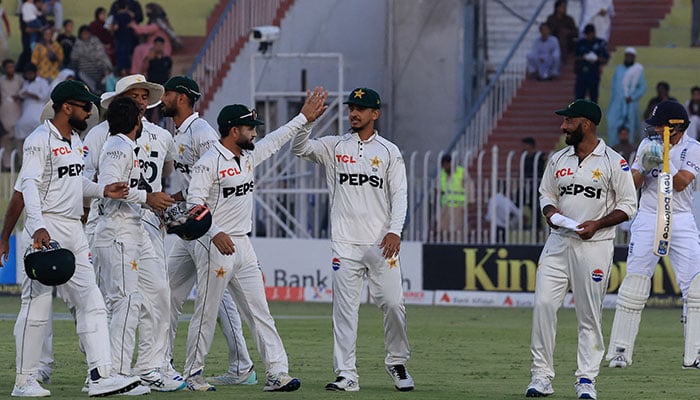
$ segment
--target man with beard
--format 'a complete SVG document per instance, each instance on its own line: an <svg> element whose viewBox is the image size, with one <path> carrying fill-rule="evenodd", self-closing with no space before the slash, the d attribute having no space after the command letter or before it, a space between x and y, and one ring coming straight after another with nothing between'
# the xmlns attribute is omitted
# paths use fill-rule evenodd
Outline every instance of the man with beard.
<svg viewBox="0 0 700 400"><path fill-rule="evenodd" d="M25 239L33 242L34 249L47 248L52 238L75 255L75 273L68 282L57 287L58 295L75 309L76 329L87 358L90 383L89 396L104 396L127 391L139 385L139 378L112 374L107 315L104 302L97 286L94 271L89 262L89 250L80 220L82 212L82 197L101 197L122 198L128 195L128 185L122 181L115 181L108 185L94 183L80 175L83 168L82 144L75 129L84 129L85 120L91 115L92 103L98 99L83 82L75 81L64 81L51 92L55 116L31 132L24 145L24 162L15 186L15 191L21 193L26 206ZM35 377L38 372L40 355L52 304L52 288L25 277L22 283L22 304L15 326L17 375L12 395L23 397L50 397L50 392L40 386Z"/></svg>
<svg viewBox="0 0 700 400"><path fill-rule="evenodd" d="M221 139L194 164L187 200L194 205L207 205L211 207L212 225L208 233L194 242L197 279L197 295L188 333L186 362L183 374L190 380L201 376L205 359L211 346L216 323L216 311L227 287L239 306L255 340L266 371L265 391L295 391L301 386L300 380L289 375L287 355L266 301L264 284L257 258L248 235L251 231L254 199L254 167L272 156L297 133L303 130L310 131L312 122L328 108L325 104L328 93L317 87L312 94L309 90L300 113L287 124L268 134L254 145L256 126L264 124L257 117L256 111L240 104L228 105L221 110L217 118Z"/></svg>
<svg viewBox="0 0 700 400"><path fill-rule="evenodd" d="M610 146L614 146L619 143L618 130L622 127L628 128L631 143L635 143L637 135L639 134L640 116L639 101L646 91L647 87L644 72L644 68L640 63L635 61L636 57L636 50L632 47L627 47L624 52L624 63L617 66L614 73L611 84L610 101L607 113L608 127L608 136L607 141Z"/></svg>
<svg viewBox="0 0 700 400"><path fill-rule="evenodd" d="M537 271L531 347L533 362L531 368L532 379L526 390L526 397L543 397L553 393L552 382L555 375L553 357L556 335L557 313L570 287L573 292L578 323L578 351L575 390L579 399L596 399L595 380L598 374L604 350L602 330L602 304L608 284L609 270L612 263L615 225L632 218L636 211L636 192L630 168L624 159L597 137L596 130L601 118L601 110L597 104L587 100L579 99L554 113L565 116L561 128L566 137L567 147L555 153L547 164L539 189L542 212L552 229L541 253Z"/></svg>
<svg viewBox="0 0 700 400"><path fill-rule="evenodd" d="M205 152L219 140L219 134L203 119L193 109L195 103L201 96L197 83L186 76L175 76L167 81L164 86L165 90L162 100L164 117L172 117L176 128L175 139L176 153L174 163L176 173L175 177L179 182L181 190L173 196L178 202L187 200L188 187L193 166ZM210 383L222 385L232 385L237 384L252 385L257 384L257 376L243 335L240 315L231 295L226 291L219 307L219 316L220 326L229 347L229 367L227 372L222 375L210 378ZM195 283L197 275L195 267L194 243L176 237L167 258L168 273L170 281L171 294L170 311L170 337L167 357L172 360L173 348L179 317L182 312L183 304ZM188 386L190 390L203 391L214 390L204 379L200 374L190 378Z"/></svg>
<svg viewBox="0 0 700 400"><path fill-rule="evenodd" d="M370 291L376 304L384 313L384 335L387 354L384 360L386 370L391 377L397 391L412 391L415 383L404 365L410 357L399 255L402 233L407 207L407 185L405 165L400 151L396 145L379 135L374 126L380 115L381 100L377 92L368 88L357 88L350 93L347 100L351 132L309 140L310 132L303 131L293 139L293 151L298 156L325 166L331 202L330 211L332 230L334 369L337 378L324 387L329 391L356 391L360 389L356 361L356 344L359 308L364 276L368 277Z"/></svg>
<svg viewBox="0 0 700 400"><path fill-rule="evenodd" d="M112 369L115 374L127 375L131 373L136 334L142 302L155 293L144 289L142 274L156 275L153 265L140 272L145 264L157 264L152 242L142 223L142 205L148 205L153 211L161 211L173 203L173 199L166 193L149 191L139 187L142 169L138 154L146 149L139 148L136 141L141 133L141 113L137 102L128 97L119 97L110 103L107 113L110 135L101 152L99 161L98 184L109 184L119 181L129 182L130 190L127 198L116 200L101 200L98 206L98 220L93 239L93 256L95 264L99 266L99 281L110 316L110 339L112 351ZM135 394L149 392L151 385L155 389L171 391L183 388L182 382L165 381L159 370L163 365L165 356L161 354L152 356L150 368L137 368L143 384ZM151 321L149 332L141 329L140 334L158 335L153 326L158 324ZM150 285L156 278L151 276ZM164 319L160 324L167 326ZM143 358L140 351L139 359Z"/></svg>

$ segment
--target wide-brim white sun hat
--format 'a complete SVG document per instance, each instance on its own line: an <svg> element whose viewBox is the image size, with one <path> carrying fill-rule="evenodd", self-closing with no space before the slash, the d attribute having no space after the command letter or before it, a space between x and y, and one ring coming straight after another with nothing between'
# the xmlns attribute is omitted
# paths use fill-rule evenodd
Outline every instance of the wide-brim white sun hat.
<svg viewBox="0 0 700 400"><path fill-rule="evenodd" d="M136 88L142 88L148 90L148 96L147 105L149 109L159 104L164 93L164 89L162 85L156 83L148 82L143 74L136 74L126 76L117 81L114 92L106 92L101 95L101 107L107 110L113 99L130 90Z"/></svg>

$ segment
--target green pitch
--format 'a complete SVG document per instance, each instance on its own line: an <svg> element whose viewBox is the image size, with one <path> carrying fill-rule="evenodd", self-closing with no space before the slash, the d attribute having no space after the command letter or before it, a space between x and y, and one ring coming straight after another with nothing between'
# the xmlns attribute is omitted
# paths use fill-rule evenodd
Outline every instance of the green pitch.
<svg viewBox="0 0 700 400"><path fill-rule="evenodd" d="M381 313L373 306L363 306L360 313L360 328L358 344L358 361L361 389L358 393L334 393L323 390L325 384L333 379L330 304L271 303L271 308L289 355L291 373L302 380L301 390L291 393L262 393L264 371L250 334L246 332L249 348L258 370L259 385L231 387L220 386L216 392L195 394L187 391L175 393L151 393L150 398L191 399L324 399L522 399L529 380L531 309L506 309L408 306L409 337L412 347L412 358L407 367L416 381L417 390L408 394L395 391L383 367L384 352ZM683 335L679 309L647 309L644 313L633 366L627 369L602 368L597 385L600 399L620 399L697 399L700 371L681 370ZM54 345L56 362L52 383L44 386L52 392L52 399L88 398L80 391L85 375L84 359L78 348L73 321L55 321ZM576 352L576 330L574 310L562 309L559 314L558 342L555 357L557 376L554 383L554 399L575 399L573 388ZM9 398L14 379L15 349L13 335L13 321L1 320L0 325L0 361L5 367L0 370L0 398ZM215 343L207 361L206 376L223 373L227 365L227 350L221 334L217 331ZM184 360L187 323L181 322L176 347L176 362L180 370ZM12 297L0 297L0 315L14 315L19 307L19 299ZM613 310L605 310L604 334L608 337L613 315ZM56 313L68 313L62 303L57 300ZM192 306L189 302L186 312L191 313Z"/></svg>

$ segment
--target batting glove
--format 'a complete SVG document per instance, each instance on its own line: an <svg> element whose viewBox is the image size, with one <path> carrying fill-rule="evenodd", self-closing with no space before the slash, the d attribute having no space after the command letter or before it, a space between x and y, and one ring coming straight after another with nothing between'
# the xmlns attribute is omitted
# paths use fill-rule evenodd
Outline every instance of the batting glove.
<svg viewBox="0 0 700 400"><path fill-rule="evenodd" d="M663 161L663 148L662 144L656 141L649 141L646 146L641 147L639 150L638 161L639 159L639 165L642 169L640 172L644 175L648 174L652 170L659 167L659 166Z"/></svg>

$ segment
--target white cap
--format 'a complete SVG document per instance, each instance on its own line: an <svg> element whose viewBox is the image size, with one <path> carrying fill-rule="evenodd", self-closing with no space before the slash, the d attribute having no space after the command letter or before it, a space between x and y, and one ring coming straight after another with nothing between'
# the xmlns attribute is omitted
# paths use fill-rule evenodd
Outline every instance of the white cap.
<svg viewBox="0 0 700 400"><path fill-rule="evenodd" d="M159 103L164 92L163 86L159 84L148 82L144 76L140 74L135 74L126 76L117 81L115 91L103 93L101 97L101 104L102 108L107 109L112 100L118 96L133 88L142 88L148 90L149 93L147 102L149 108Z"/></svg>
<svg viewBox="0 0 700 400"><path fill-rule="evenodd" d="M636 55L637 53L635 48L633 47L626 47L624 51L625 54L631 54Z"/></svg>

